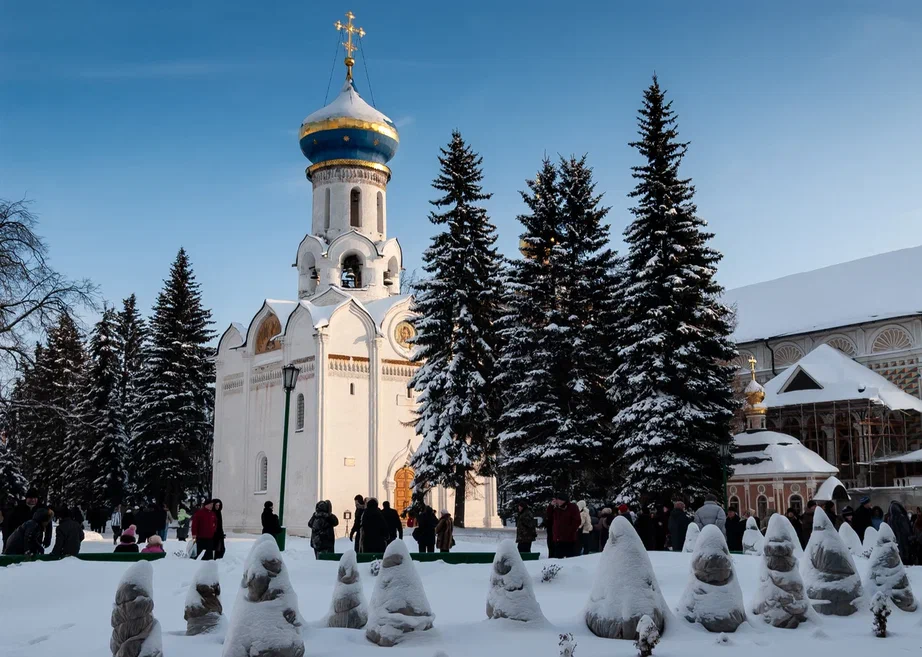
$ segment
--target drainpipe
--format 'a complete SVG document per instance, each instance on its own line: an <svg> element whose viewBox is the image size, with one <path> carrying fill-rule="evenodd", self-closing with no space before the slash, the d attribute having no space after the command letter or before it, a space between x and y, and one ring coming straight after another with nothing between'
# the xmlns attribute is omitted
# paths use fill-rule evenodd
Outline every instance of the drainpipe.
<svg viewBox="0 0 922 657"><path fill-rule="evenodd" d="M769 351L771 355L771 368L773 376L777 374L775 363L775 356L773 348L770 345L768 340L765 340L764 343L766 347Z"/></svg>

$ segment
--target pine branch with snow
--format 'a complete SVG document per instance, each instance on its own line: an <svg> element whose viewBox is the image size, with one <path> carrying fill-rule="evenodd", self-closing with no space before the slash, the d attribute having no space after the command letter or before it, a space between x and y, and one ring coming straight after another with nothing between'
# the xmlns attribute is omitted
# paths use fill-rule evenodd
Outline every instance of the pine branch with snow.
<svg viewBox="0 0 922 657"><path fill-rule="evenodd" d="M884 639L887 635L887 629L888 619L891 614L890 602L888 596L882 591L875 594L872 599L870 609L873 615L873 630L876 637Z"/></svg>
<svg viewBox="0 0 922 657"><path fill-rule="evenodd" d="M637 636L635 642L639 657L651 657L656 646L660 639L660 632L655 621L645 614L640 620L637 626Z"/></svg>

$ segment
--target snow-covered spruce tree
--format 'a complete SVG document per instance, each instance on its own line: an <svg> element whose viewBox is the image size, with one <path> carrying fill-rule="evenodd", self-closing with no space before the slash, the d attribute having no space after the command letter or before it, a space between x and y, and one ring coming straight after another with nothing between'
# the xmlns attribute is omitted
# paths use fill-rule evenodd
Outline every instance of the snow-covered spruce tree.
<svg viewBox="0 0 922 657"><path fill-rule="evenodd" d="M12 398L15 417L9 417L7 423L16 429L10 434L14 451L21 456L23 474L31 486L43 490L51 475L50 463L44 458L48 450L49 438L46 429L47 416L46 407L49 403L51 392L44 379L48 372L44 366L46 359L44 346L40 343L35 345L32 363L24 362L21 366L22 374L14 389Z"/></svg>
<svg viewBox="0 0 922 657"><path fill-rule="evenodd" d="M732 369L726 365L737 353L728 337L731 330L729 310L718 302L721 289L714 277L721 255L707 244L711 238L693 202L694 189L689 179L680 178L679 167L688 145L679 141L675 115L655 76L639 112L639 140L633 143L645 161L632 169L637 185L630 195L637 201L632 210L635 219L624 233L629 249L619 295L621 315L617 332L619 365L610 379L610 398L615 405L614 432L619 438L618 447L626 463L620 495L624 501L637 501L644 495L654 498L678 494L695 497L721 489L722 475L718 446L730 443L729 423L733 416Z"/></svg>
<svg viewBox="0 0 922 657"><path fill-rule="evenodd" d="M108 509L124 500L125 489L125 465L127 441L119 382L121 366L120 351L121 347L117 324L117 315L113 308L105 308L102 316L90 337L85 397L81 407L81 415L84 421L85 443L88 447L90 474L92 479L90 501L95 505Z"/></svg>
<svg viewBox="0 0 922 657"><path fill-rule="evenodd" d="M547 159L522 196L530 212L519 217L525 231L520 238L523 257L511 263L499 332L503 346L496 378L497 389L505 391L503 412L499 422L505 493L511 503L522 498L536 506L547 502L556 488L578 497L602 497L609 492L610 478L600 477L598 452L611 442L608 426L609 408L604 380L611 370L607 324L612 306L614 254L606 248L608 227L603 221L608 209L601 207L585 158L562 159L558 169Z"/></svg>
<svg viewBox="0 0 922 657"><path fill-rule="evenodd" d="M415 428L422 441L413 458L415 474L414 489L422 492L438 484L456 489L454 522L463 527L467 478L470 473L493 473L495 452L494 422L498 404L492 389L497 339L494 327L500 300L500 258L495 247L496 231L480 203L491 197L482 191L482 160L465 142L456 130L447 148L441 148L440 171L432 186L443 195L431 203L438 208L430 213L430 222L445 229L436 235L423 257L429 278L422 283L414 305L416 331L414 360L423 363L409 384L419 392L419 408Z"/></svg>
<svg viewBox="0 0 922 657"><path fill-rule="evenodd" d="M0 500L17 500L22 498L26 492L27 482L22 473L21 462L17 453L12 450L6 441L0 439Z"/></svg>
<svg viewBox="0 0 922 657"><path fill-rule="evenodd" d="M211 312L203 306L199 287L184 249L180 249L164 287L158 297L150 324L150 340L144 351L144 362L138 377L138 398L132 442L132 457L138 464L136 485L139 493L150 497L163 496L173 506L188 495L205 496L210 489L211 467L214 366L209 360L209 342L213 339Z"/></svg>
<svg viewBox="0 0 922 657"><path fill-rule="evenodd" d="M139 491L135 490L140 479L138 461L134 456L133 438L135 434L136 410L141 402L139 395L139 378L144 362L144 351L147 335L147 326L138 309L136 295L132 294L122 301L122 309L118 312L117 323L120 352L120 368L118 384L120 402L124 413L125 432L127 436L126 451L127 480L124 485L127 499L136 499Z"/></svg>

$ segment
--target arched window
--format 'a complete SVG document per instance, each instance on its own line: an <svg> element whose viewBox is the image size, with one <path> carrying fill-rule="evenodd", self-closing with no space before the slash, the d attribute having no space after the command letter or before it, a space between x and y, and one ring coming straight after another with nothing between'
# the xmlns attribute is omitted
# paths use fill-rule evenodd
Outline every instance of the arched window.
<svg viewBox="0 0 922 657"><path fill-rule="evenodd" d="M360 214L361 204L361 192L359 188L355 187L350 191L350 226L355 227L361 227L361 218Z"/></svg>
<svg viewBox="0 0 922 657"><path fill-rule="evenodd" d="M257 483L256 492L263 493L268 491L268 461L267 457L264 453L260 453L257 457L257 468L256 481Z"/></svg>
<svg viewBox="0 0 922 657"><path fill-rule="evenodd" d="M279 320L275 315L270 313L262 321L257 332L255 344L255 352L257 355L281 349L281 344L277 337L281 332L281 325Z"/></svg>
<svg viewBox="0 0 922 657"><path fill-rule="evenodd" d="M377 232L384 234L384 205L383 194L380 190L377 194Z"/></svg>
<svg viewBox="0 0 922 657"><path fill-rule="evenodd" d="M740 502L738 496L731 496L729 499L728 508L734 510L738 515L740 512Z"/></svg>
<svg viewBox="0 0 922 657"><path fill-rule="evenodd" d="M767 522L768 510L768 498L764 495L760 495L757 499L757 508L756 512L760 522L764 523Z"/></svg>
<svg viewBox="0 0 922 657"><path fill-rule="evenodd" d="M803 498L799 495L795 494L790 496L789 503L789 508L792 509L799 515L803 512Z"/></svg>
<svg viewBox="0 0 922 657"><path fill-rule="evenodd" d="M362 262L358 255L353 254L346 257L342 262L341 287L345 289L356 289L362 287Z"/></svg>
<svg viewBox="0 0 922 657"><path fill-rule="evenodd" d="M299 393L296 400L296 431L303 431L305 420L305 414L304 395Z"/></svg>
<svg viewBox="0 0 922 657"><path fill-rule="evenodd" d="M329 231L331 220L331 192L330 188L326 188L324 196L324 229Z"/></svg>

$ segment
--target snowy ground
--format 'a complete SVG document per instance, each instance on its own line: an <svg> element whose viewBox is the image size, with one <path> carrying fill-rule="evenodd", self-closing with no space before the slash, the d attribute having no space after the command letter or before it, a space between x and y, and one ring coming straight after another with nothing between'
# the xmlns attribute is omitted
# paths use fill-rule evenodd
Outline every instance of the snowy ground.
<svg viewBox="0 0 922 657"><path fill-rule="evenodd" d="M511 621L485 621L485 607L490 565L416 564L436 618L434 630L410 637L397 648L381 648L365 641L364 632L308 627L303 631L308 657L359 657L385 654L432 657L441 650L449 657L557 657L559 633L571 632L578 642L577 657L629 656L637 654L631 642L595 638L586 628L581 611L588 598L600 557L594 555L560 562L563 571L550 584L538 581L545 560L525 564L535 580L535 592L550 625L529 628ZM0 568L0 655L14 657L99 657L109 654L110 614L117 582L128 564L63 561ZM788 657L807 656L866 657L877 654L918 654L922 646L922 611L908 614L895 610L890 619L891 638L877 639L871 633L872 618L867 610L848 618L821 618L822 624L808 623L795 630L771 629L753 618L723 644L718 644L716 636L672 618L655 653L658 657L703 657L724 652L729 657ZM172 555L181 545L173 539L167 543L168 558L153 563L155 614L163 627L164 657L220 657L220 640L213 637L186 637L183 606L188 587L198 564ZM303 617L312 623L327 612L336 575L336 563L315 561L307 540L291 538L285 556ZM649 555L670 608L676 605L688 580L690 555L659 552ZM227 557L219 563L225 614L229 614L241 576L243 561L254 537L229 538ZM733 556L748 608L757 588L760 557ZM493 550L493 538L459 536L457 551ZM908 569L915 593L922 594L922 566ZM375 580L368 573L368 563L360 565L366 596L369 600ZM84 551L111 551L111 542L84 542ZM863 575L868 561L857 560ZM336 549L341 550L349 544L340 540ZM416 543L407 540L412 552Z"/></svg>

